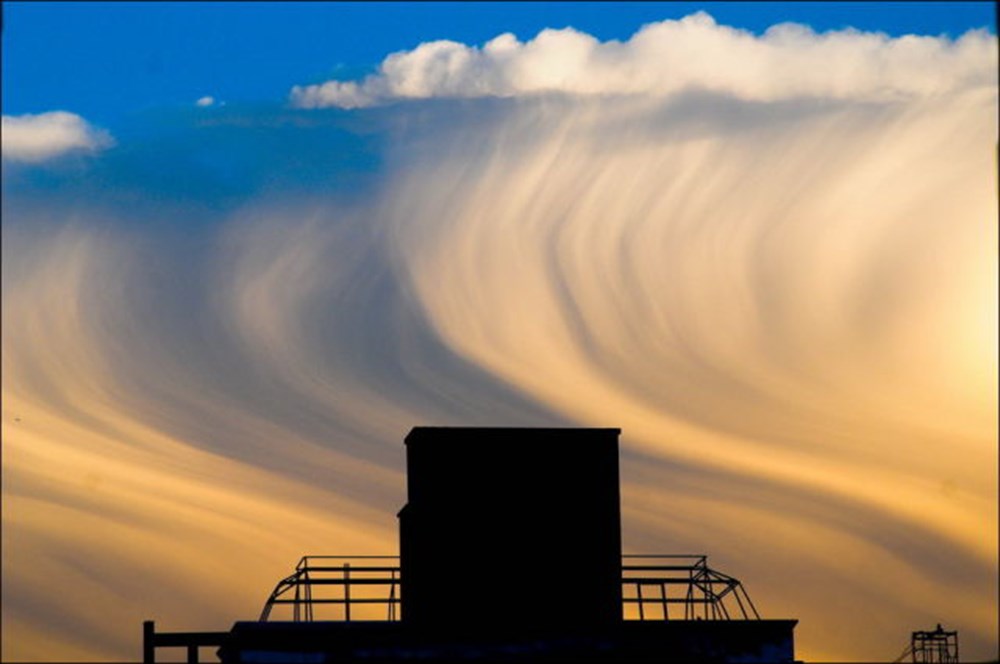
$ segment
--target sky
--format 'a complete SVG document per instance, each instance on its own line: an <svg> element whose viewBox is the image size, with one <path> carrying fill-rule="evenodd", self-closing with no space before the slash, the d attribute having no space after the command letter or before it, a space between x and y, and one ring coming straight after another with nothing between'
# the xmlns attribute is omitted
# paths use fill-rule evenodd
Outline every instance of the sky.
<svg viewBox="0 0 1000 664"><path fill-rule="evenodd" d="M797 618L797 658L808 661L892 660L918 629L958 629L964 659L998 657L997 366L997 38L993 3L3 3L2 348L2 658L6 661L127 661L139 655L142 620L155 619L160 630L221 630L257 616L269 592L302 555L396 553L396 513L406 498L402 437L416 425L621 427L623 540L627 553L706 553L711 565L742 580L763 617Z"/></svg>

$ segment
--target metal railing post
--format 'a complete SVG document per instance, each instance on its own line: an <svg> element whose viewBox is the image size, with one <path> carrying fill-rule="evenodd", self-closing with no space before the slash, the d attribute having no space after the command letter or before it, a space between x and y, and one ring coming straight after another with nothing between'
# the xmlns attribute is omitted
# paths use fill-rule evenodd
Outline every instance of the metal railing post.
<svg viewBox="0 0 1000 664"><path fill-rule="evenodd" d="M309 574L308 566L303 573L305 582L304 593L304 606L305 620L309 622L313 620L312 586Z"/></svg>
<svg viewBox="0 0 1000 664"><path fill-rule="evenodd" d="M293 616L293 622L300 622L300 615L301 611L300 602L301 586L299 582L299 578L300 574L297 571L296 575L294 593Z"/></svg>
<svg viewBox="0 0 1000 664"><path fill-rule="evenodd" d="M391 572L391 581L388 605L388 619L390 622L395 621L396 615L395 595L396 589L396 571L394 568Z"/></svg>
<svg viewBox="0 0 1000 664"><path fill-rule="evenodd" d="M343 566L344 570L344 585L345 607L345 621L350 623L351 619L350 594L350 563L345 562Z"/></svg>
<svg viewBox="0 0 1000 664"><path fill-rule="evenodd" d="M155 621L148 620L143 622L143 664L154 664L155 660L155 645L154 641L155 629Z"/></svg>

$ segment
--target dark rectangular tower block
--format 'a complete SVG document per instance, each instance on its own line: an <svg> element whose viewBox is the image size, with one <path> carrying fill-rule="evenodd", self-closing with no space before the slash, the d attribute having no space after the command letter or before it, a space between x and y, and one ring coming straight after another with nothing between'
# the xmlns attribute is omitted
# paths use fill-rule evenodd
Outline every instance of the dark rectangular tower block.
<svg viewBox="0 0 1000 664"><path fill-rule="evenodd" d="M429 627L490 629L571 627L577 629L615 625L622 621L621 566L621 533L618 450L619 429L459 428L417 427L406 437L408 501L399 514L402 617L404 623Z"/></svg>

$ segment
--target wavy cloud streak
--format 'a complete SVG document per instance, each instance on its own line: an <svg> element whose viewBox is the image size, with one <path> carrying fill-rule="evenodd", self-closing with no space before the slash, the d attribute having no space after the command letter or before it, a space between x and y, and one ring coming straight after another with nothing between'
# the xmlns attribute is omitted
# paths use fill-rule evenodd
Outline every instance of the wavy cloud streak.
<svg viewBox="0 0 1000 664"><path fill-rule="evenodd" d="M300 556L311 552L388 553L396 551L395 513L405 498L401 438L415 423L521 421L528 425L565 424L454 357L435 340L399 288L380 274L378 251L358 218L343 221L327 210L258 207L217 226L180 234L81 215L70 225L31 215L5 221L3 251L3 416L4 660L134 660L142 619L157 618L163 630L228 629L233 620L256 617L273 583L285 576Z"/></svg>
<svg viewBox="0 0 1000 664"><path fill-rule="evenodd" d="M559 96L404 103L380 116L389 149L377 192L361 200L331 202L321 189L309 198L254 200L223 220L159 227L127 211L99 214L76 202L69 213L52 198L17 207L6 198L3 231L3 659L135 659L141 620L154 617L163 629L221 629L256 614L272 585L304 554L394 552L396 511L405 496L401 437L416 424L622 426L625 542L631 551L702 551L745 583L766 616L801 618L796 640L801 659L878 660L894 657L914 626L942 622L961 629L964 655L985 658L997 651L997 305L996 87L971 76L944 93L818 100L790 94L760 99L704 89L613 98ZM927 77L952 66L948 49L928 54ZM758 88L780 88L783 70L766 66Z"/></svg>
<svg viewBox="0 0 1000 664"><path fill-rule="evenodd" d="M795 576L806 566L824 570L810 587L824 596L813 605L787 577L764 589L772 605L803 614L802 643L827 641L813 656L878 658L872 628L856 624L855 653L818 632L832 606L867 600L887 614L933 625L932 616L961 616L970 638L995 639L996 489L997 271L993 164L995 92L976 90L958 96L903 105L826 107L768 105L765 109L723 98L674 99L668 104L532 105L492 130L458 128L433 149L444 156L433 169L408 171L386 214L394 220L399 259L441 336L458 352L573 420L592 425L621 424L632 452L715 476L691 492L649 483L636 503L660 524L676 517L654 514L658 509L702 516L696 523L664 527L691 548L724 552L754 545L756 578L773 578L763 558ZM947 588L964 588L951 602ZM520 144L510 137L538 137Z"/></svg>
<svg viewBox="0 0 1000 664"><path fill-rule="evenodd" d="M556 92L577 95L636 95L661 97L692 88L722 93L746 100L774 101L806 96L840 99L890 99L902 96L942 93L969 85L996 82L991 56L996 50L995 38L984 31L971 31L955 42L944 38L910 35L898 38L850 29L817 34L807 26L789 23L774 26L760 36L716 23L703 11L683 18L646 25L628 40L603 42L571 28L545 30L524 44L509 32L498 36L480 48L446 40L433 41L387 56L376 73L359 82L331 80L320 84L293 87L290 102L302 108L336 107L353 108L384 104L394 100L440 97L514 97Z"/></svg>

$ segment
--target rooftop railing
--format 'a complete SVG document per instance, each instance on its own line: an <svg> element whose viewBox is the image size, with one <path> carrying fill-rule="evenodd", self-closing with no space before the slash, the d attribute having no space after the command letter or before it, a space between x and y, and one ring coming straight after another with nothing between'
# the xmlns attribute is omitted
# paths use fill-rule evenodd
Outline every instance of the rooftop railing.
<svg viewBox="0 0 1000 664"><path fill-rule="evenodd" d="M308 622L316 620L355 621L396 621L400 619L400 571L397 556L305 556L298 563L293 573L280 581L267 600L260 616L260 621L285 620ZM738 579L708 567L706 555L624 555L622 559L622 615L624 620L753 620L761 617Z"/></svg>
<svg viewBox="0 0 1000 664"><path fill-rule="evenodd" d="M738 579L708 567L706 555L662 554L658 555L624 555L622 568L623 616L625 620L703 620L760 619L760 615Z"/></svg>
<svg viewBox="0 0 1000 664"><path fill-rule="evenodd" d="M259 621L269 621L274 607L291 606L291 620L296 622L316 620L316 608L325 606L340 609L331 616L325 615L318 619L351 621L356 620L372 620L395 621L399 619L399 571L398 556L304 556L298 563L294 572L279 582L266 602Z"/></svg>

